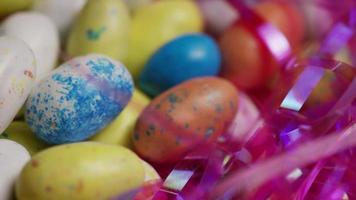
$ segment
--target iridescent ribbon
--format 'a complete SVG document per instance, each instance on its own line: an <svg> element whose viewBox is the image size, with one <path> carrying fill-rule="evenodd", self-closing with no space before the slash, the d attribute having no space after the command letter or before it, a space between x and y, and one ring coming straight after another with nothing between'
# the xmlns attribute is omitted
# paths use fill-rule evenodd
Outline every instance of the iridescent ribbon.
<svg viewBox="0 0 356 200"><path fill-rule="evenodd" d="M282 32L272 24L267 22L254 11L245 5L242 0L227 0L240 14L240 18L237 22L238 24L242 24L246 29L252 33L264 48L268 52L269 52L277 63L281 66L283 66L289 62L293 58L292 49L290 44L288 40Z"/></svg>

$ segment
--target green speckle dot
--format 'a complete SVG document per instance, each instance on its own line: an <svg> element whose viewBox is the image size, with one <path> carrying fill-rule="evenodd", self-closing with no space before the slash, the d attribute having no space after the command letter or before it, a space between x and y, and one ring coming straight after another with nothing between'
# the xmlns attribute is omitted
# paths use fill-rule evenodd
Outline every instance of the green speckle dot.
<svg viewBox="0 0 356 200"><path fill-rule="evenodd" d="M5 131L1 136L0 134L0 138L8 139L9 137L9 136Z"/></svg>
<svg viewBox="0 0 356 200"><path fill-rule="evenodd" d="M205 133L205 138L207 138L211 137L211 136L214 132L215 129L211 127L207 128L207 129Z"/></svg>
<svg viewBox="0 0 356 200"><path fill-rule="evenodd" d="M103 33L106 31L106 27L101 27L101 28L97 30L89 29L87 30L86 35L88 39L88 40L95 41L99 39L100 39L100 37L102 34Z"/></svg>
<svg viewBox="0 0 356 200"><path fill-rule="evenodd" d="M133 134L134 140L138 141L139 139L139 134L136 132Z"/></svg>
<svg viewBox="0 0 356 200"><path fill-rule="evenodd" d="M168 98L169 102L173 104L174 104L180 101L178 96L175 94L173 93L169 95Z"/></svg>

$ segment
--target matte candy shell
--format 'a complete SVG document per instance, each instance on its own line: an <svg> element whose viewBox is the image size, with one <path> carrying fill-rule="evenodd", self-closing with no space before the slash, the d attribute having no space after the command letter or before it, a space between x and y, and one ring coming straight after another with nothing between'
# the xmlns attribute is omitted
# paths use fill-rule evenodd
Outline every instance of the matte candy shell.
<svg viewBox="0 0 356 200"><path fill-rule="evenodd" d="M170 0L166 1L158 1L143 7L135 12L132 21L132 27L130 36L129 51L127 65L134 78L137 79L144 66L150 57L161 45L178 36L186 33L199 32L202 30L202 18L197 7L193 1L189 0Z"/></svg>
<svg viewBox="0 0 356 200"><path fill-rule="evenodd" d="M3 16L10 14L17 11L26 9L31 7L33 0L1 0L0 3L0 17Z"/></svg>
<svg viewBox="0 0 356 200"><path fill-rule="evenodd" d="M89 140L110 144L115 144L124 146L132 149L132 144L131 135L134 129L137 120L141 112L149 103L151 100L138 90L136 88L133 93L133 97L128 104L116 119L104 129Z"/></svg>
<svg viewBox="0 0 356 200"><path fill-rule="evenodd" d="M73 23L79 13L84 6L86 4L87 0L74 0L76 1L70 0L34 0L33 10L40 12L46 15L53 20L53 21L57 27L63 39L67 34L68 32L70 27Z"/></svg>
<svg viewBox="0 0 356 200"><path fill-rule="evenodd" d="M212 77L205 77L203 78L198 78L187 81L165 92L153 100L145 109L141 114L135 128L133 139L135 149L141 156L147 160L155 162L173 162L178 160L185 153L200 143L214 141L227 127L234 117L237 110L238 95L234 86L224 79Z"/></svg>
<svg viewBox="0 0 356 200"><path fill-rule="evenodd" d="M12 140L22 145L28 150L31 155L33 155L42 150L48 147L43 141L39 140L31 130L30 128L25 122L21 121L13 121L5 131L0 137L1 138Z"/></svg>
<svg viewBox="0 0 356 200"><path fill-rule="evenodd" d="M124 3L120 0L90 0L85 6L81 12L70 33L67 43L66 51L71 56L85 55L89 53L98 53L106 55L118 60L125 60L127 56L128 42L130 22L130 18L128 9Z"/></svg>
<svg viewBox="0 0 356 200"><path fill-rule="evenodd" d="M150 59L146 65L140 77L139 84L140 88L147 94L151 96L156 96L162 92L178 84L190 79L203 76L212 76L217 75L220 69L221 57L218 46L212 38L203 34L188 34L177 38L169 42L159 49Z"/></svg>
<svg viewBox="0 0 356 200"><path fill-rule="evenodd" d="M229 5L230 4L226 1L214 0L197 0L197 4L198 4L204 17L206 25L207 30L212 33L218 35L219 35L224 31L238 19L238 14L233 7Z"/></svg>
<svg viewBox="0 0 356 200"><path fill-rule="evenodd" d="M46 150L34 156L31 161L26 164L16 184L16 195L19 200L92 200L104 200L109 199L116 195L133 189L139 186L144 182L145 176L145 172L140 159L131 151L123 147L92 142L79 143L57 146Z"/></svg>
<svg viewBox="0 0 356 200"><path fill-rule="evenodd" d="M20 174L21 170L28 160L30 160L30 156L26 149L19 144L13 141L4 139L0 139L0 200L7 200L12 199L13 189L16 180Z"/></svg>
<svg viewBox="0 0 356 200"><path fill-rule="evenodd" d="M124 1L130 9L133 13L134 12L142 7L143 7L153 2L155 0L124 0Z"/></svg>
<svg viewBox="0 0 356 200"><path fill-rule="evenodd" d="M127 69L120 63L105 56L92 54L87 56L73 59L62 65L54 71L33 90L27 102L25 118L27 122L38 137L50 144L57 144L80 141L87 139L95 134L116 118L130 100L133 90L133 81Z"/></svg>
<svg viewBox="0 0 356 200"><path fill-rule="evenodd" d="M31 50L25 43L18 39L11 37L0 37L0 78L1 82L0 87L0 134L4 133L3 132L15 117L17 112L20 110L35 83L36 68L35 63L35 58Z"/></svg>
<svg viewBox="0 0 356 200"><path fill-rule="evenodd" d="M25 43L29 45L35 56L37 65L37 75L36 80L38 82L44 78L53 70L56 65L58 57L59 51L59 38L58 31L51 19L44 15L39 13L33 12L20 12L12 15L5 19L1 27L2 30L5 35L13 36L22 39Z"/></svg>
<svg viewBox="0 0 356 200"><path fill-rule="evenodd" d="M145 173L145 182L150 181L159 180L161 179L158 173L157 172L150 164L143 160L141 160Z"/></svg>

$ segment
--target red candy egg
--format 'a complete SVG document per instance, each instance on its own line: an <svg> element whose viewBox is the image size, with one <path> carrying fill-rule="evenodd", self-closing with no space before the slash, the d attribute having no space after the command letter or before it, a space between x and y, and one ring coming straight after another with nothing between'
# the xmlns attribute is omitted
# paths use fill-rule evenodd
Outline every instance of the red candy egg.
<svg viewBox="0 0 356 200"><path fill-rule="evenodd" d="M263 47L258 39L242 25L238 23L230 28L220 37L219 41L223 56L223 66L221 75L231 81L240 88L249 90L259 88L265 85L273 76L277 70L278 66L269 53ZM285 36L294 50L298 49L298 46L303 38L304 28L302 17L293 5L285 3L267 2L262 2L255 7L256 13L279 29Z"/></svg>
<svg viewBox="0 0 356 200"><path fill-rule="evenodd" d="M174 162L181 158L188 151L202 143L214 141L228 126L233 119L237 110L238 96L237 91L233 85L223 79L215 77L204 77L187 81L163 93L152 101L141 114L136 125L133 137L133 141L136 152L144 158L155 163Z"/></svg>

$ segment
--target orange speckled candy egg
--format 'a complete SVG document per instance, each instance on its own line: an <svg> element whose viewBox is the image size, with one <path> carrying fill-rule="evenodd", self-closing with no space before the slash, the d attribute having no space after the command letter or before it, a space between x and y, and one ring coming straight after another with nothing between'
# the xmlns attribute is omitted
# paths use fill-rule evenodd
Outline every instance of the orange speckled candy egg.
<svg viewBox="0 0 356 200"><path fill-rule="evenodd" d="M263 48L258 39L243 26L239 24L230 28L223 33L219 39L220 46L222 51L223 59L222 76L232 81L238 87L246 90L258 88L266 85L271 79L277 70L278 68L275 61L273 59ZM285 35L294 51L297 51L304 35L304 30L303 17L292 4L271 2L263 2L256 5L254 9L261 17L272 24Z"/></svg>
<svg viewBox="0 0 356 200"><path fill-rule="evenodd" d="M214 141L227 127L233 119L237 111L238 96L237 91L233 85L227 81L223 79L215 77L204 77L190 80L178 85L163 93L152 101L141 114L136 125L133 135L133 141L136 152L144 158L151 162L160 163L175 162L195 146L200 143Z"/></svg>

